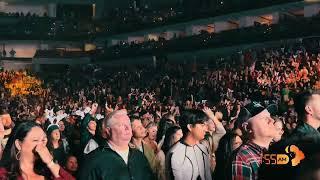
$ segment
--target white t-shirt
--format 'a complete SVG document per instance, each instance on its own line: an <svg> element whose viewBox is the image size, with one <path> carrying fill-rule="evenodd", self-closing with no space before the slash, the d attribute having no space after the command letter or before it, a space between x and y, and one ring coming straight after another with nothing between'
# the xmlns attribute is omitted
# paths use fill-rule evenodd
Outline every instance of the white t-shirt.
<svg viewBox="0 0 320 180"><path fill-rule="evenodd" d="M143 146L141 145L142 146L137 146L138 150L143 153Z"/></svg>

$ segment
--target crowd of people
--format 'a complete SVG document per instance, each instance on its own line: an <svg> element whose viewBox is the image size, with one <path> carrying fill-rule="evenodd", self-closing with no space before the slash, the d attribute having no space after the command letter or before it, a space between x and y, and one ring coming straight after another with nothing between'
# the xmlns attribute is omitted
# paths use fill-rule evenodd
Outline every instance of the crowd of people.
<svg viewBox="0 0 320 180"><path fill-rule="evenodd" d="M40 73L5 71L1 73L0 146L1 157L0 179L87 179L159 179L193 180L228 179L252 179L291 176L286 179L300 178L309 179L316 176L319 167L310 166L316 159L311 155L318 154L320 120L318 104L320 93L315 89L319 89L320 60L319 49L309 49L300 44L278 48L246 50L237 56L213 61L209 64L194 63L175 64L164 60L152 65L107 68L100 65L91 65L48 71ZM292 162L293 166L268 166L265 155L267 150L285 155L285 151L305 154ZM27 78L40 81L36 88L24 88L30 86L30 82L21 80ZM19 93L18 89L24 89L24 93ZM6 84L11 83L10 89Z"/></svg>

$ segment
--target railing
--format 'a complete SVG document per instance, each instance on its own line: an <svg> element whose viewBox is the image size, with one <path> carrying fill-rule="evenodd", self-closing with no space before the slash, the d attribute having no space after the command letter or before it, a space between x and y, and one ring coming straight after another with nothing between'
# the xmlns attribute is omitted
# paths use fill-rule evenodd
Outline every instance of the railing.
<svg viewBox="0 0 320 180"><path fill-rule="evenodd" d="M160 26L185 22L197 19L204 18L213 17L230 13L260 8L293 2L303 2L300 0L218 0L214 3L207 6L199 1L193 1L194 3L181 5L171 9L153 10L146 10L134 11L133 9L125 10L120 10L108 15L107 17L97 20L62 19L45 17L29 16L9 16L6 14L0 14L0 39L33 40L73 40L71 41L91 39L97 36L105 36L128 32L132 32L149 28L159 27ZM1 26L1 17L6 18L6 23L8 18L13 18L17 19L17 23L11 24L9 26L6 24Z"/></svg>
<svg viewBox="0 0 320 180"><path fill-rule="evenodd" d="M144 10L136 12L132 10L123 11L119 11L99 21L99 24L104 26L106 30L98 34L99 35L103 36L136 31L141 30L148 28L153 28L161 26L191 21L193 20L205 18L214 17L221 15L255 9L271 6L295 2L303 2L300 0L222 0L210 1L211 3L207 5L199 0L200 1L194 1L190 3L186 3L183 7L177 7L172 9L168 9L156 11L144 11Z"/></svg>
<svg viewBox="0 0 320 180"><path fill-rule="evenodd" d="M90 55L85 52L81 51L72 51L54 50L37 50L36 54L35 54L34 58L72 58L83 57L87 57Z"/></svg>

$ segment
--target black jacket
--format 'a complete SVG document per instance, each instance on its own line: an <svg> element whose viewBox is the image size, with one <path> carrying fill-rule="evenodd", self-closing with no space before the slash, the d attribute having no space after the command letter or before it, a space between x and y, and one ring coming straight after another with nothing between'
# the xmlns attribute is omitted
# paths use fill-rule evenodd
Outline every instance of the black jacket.
<svg viewBox="0 0 320 180"><path fill-rule="evenodd" d="M119 155L109 147L107 143L107 145L100 147L87 155L80 170L79 175L77 179L82 180L154 180L154 176L151 169L149 164L145 156L138 150L130 148L129 150L128 163L127 165Z"/></svg>

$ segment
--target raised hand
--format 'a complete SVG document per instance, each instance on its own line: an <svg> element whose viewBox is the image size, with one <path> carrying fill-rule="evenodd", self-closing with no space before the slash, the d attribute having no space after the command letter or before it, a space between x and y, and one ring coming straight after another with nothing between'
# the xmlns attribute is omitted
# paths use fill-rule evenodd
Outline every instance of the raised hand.
<svg viewBox="0 0 320 180"><path fill-rule="evenodd" d="M214 114L212 110L210 108L206 107L204 107L202 111L211 119L215 118L214 117Z"/></svg>
<svg viewBox="0 0 320 180"><path fill-rule="evenodd" d="M115 110L111 107L108 107L110 106L106 103L105 107L107 112L109 113L114 111Z"/></svg>

